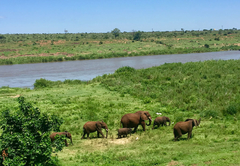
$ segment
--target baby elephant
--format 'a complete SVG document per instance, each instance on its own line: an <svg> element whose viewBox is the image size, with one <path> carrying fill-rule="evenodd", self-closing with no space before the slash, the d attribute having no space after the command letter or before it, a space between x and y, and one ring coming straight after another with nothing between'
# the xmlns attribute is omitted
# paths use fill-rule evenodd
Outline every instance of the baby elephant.
<svg viewBox="0 0 240 166"><path fill-rule="evenodd" d="M127 136L129 133L131 137L132 129L133 128L120 128L118 131L118 138L121 138L122 135L127 137Z"/></svg>
<svg viewBox="0 0 240 166"><path fill-rule="evenodd" d="M57 132L53 133L50 135L51 141L52 143L55 139L55 136L58 135L65 135L66 138L69 138L73 146L72 139L72 137L70 133L66 131L64 132ZM67 140L65 138L65 145L68 146Z"/></svg>
<svg viewBox="0 0 240 166"><path fill-rule="evenodd" d="M171 123L171 122L169 118L165 116L161 117L157 117L154 121L152 130L153 128L154 130L154 128L156 124L158 128L161 124L163 127L163 125L167 126L166 122L169 122L169 127Z"/></svg>

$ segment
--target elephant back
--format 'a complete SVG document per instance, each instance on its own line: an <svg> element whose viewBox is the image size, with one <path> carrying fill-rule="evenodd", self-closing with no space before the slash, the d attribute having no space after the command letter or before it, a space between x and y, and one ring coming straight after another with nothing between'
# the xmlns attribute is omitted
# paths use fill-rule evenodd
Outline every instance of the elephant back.
<svg viewBox="0 0 240 166"><path fill-rule="evenodd" d="M136 127L139 123L140 119L140 116L134 113L130 113L123 115L123 117L121 119L121 123L123 128L132 128Z"/></svg>

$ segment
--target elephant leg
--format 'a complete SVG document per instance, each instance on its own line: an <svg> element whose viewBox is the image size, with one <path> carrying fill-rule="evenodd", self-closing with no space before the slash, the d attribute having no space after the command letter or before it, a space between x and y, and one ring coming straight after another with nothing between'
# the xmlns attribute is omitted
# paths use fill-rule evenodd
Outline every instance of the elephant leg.
<svg viewBox="0 0 240 166"><path fill-rule="evenodd" d="M85 137L86 133L85 131L81 139L83 139Z"/></svg>
<svg viewBox="0 0 240 166"><path fill-rule="evenodd" d="M99 139L99 132L97 130L97 136Z"/></svg>
<svg viewBox="0 0 240 166"><path fill-rule="evenodd" d="M134 129L133 133L135 133L137 130L138 126L137 125Z"/></svg>
<svg viewBox="0 0 240 166"><path fill-rule="evenodd" d="M105 137L101 130L97 130L99 136L99 133L101 133L102 137L105 138Z"/></svg>
<svg viewBox="0 0 240 166"><path fill-rule="evenodd" d="M158 124L157 127L158 129L160 126L160 124Z"/></svg>
<svg viewBox="0 0 240 166"><path fill-rule="evenodd" d="M89 136L90 133L87 133L87 139L90 139Z"/></svg>
<svg viewBox="0 0 240 166"><path fill-rule="evenodd" d="M155 125L154 123L153 126L152 131L154 129Z"/></svg>
<svg viewBox="0 0 240 166"><path fill-rule="evenodd" d="M177 141L179 137L180 138L182 135L182 133L180 131L174 130L174 140Z"/></svg>
<svg viewBox="0 0 240 166"><path fill-rule="evenodd" d="M145 122L143 122L145 121L141 122L141 124L144 132L145 130Z"/></svg>
<svg viewBox="0 0 240 166"><path fill-rule="evenodd" d="M188 132L188 141L190 137L191 139L192 135L192 131Z"/></svg>
<svg viewBox="0 0 240 166"><path fill-rule="evenodd" d="M68 146L67 140L65 138L65 145Z"/></svg>

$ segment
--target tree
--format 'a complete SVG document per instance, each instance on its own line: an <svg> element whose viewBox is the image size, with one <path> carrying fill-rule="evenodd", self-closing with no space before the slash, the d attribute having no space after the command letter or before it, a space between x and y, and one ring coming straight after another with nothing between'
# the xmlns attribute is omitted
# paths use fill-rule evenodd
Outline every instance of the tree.
<svg viewBox="0 0 240 166"><path fill-rule="evenodd" d="M138 31L134 33L133 41L134 40L135 40L139 41L141 38L142 32L140 31Z"/></svg>
<svg viewBox="0 0 240 166"><path fill-rule="evenodd" d="M1 119L0 123L0 127L3 131L0 137L0 152L4 151L8 154L3 163L5 165L9 165L13 166L18 165L56 165L57 158L51 157L53 151L53 147L56 146L56 151L62 150L64 143L64 137L59 137L56 142L52 144L49 138L50 132L51 130L59 131L60 126L63 120L54 115L49 115L46 113L41 114L39 109L32 106L31 103L25 102L25 98L20 96L18 99L19 104L19 109L14 112L8 110L2 111ZM4 157L0 156L0 161L2 161Z"/></svg>
<svg viewBox="0 0 240 166"><path fill-rule="evenodd" d="M115 38L119 36L121 32L118 28L116 28L110 32L115 36Z"/></svg>

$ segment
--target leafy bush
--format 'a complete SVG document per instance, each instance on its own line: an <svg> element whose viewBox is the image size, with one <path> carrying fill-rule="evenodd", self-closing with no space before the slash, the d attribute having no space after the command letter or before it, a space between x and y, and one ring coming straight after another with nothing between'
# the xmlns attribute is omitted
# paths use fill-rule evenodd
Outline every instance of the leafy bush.
<svg viewBox="0 0 240 166"><path fill-rule="evenodd" d="M51 87L53 83L52 81L41 78L39 79L37 79L34 84L34 88L38 88Z"/></svg>
<svg viewBox="0 0 240 166"><path fill-rule="evenodd" d="M227 108L222 111L224 116L229 116L227 115L235 116L239 111L240 113L240 104L234 103L236 104L230 104Z"/></svg>
<svg viewBox="0 0 240 166"><path fill-rule="evenodd" d="M156 44L165 44L161 41L156 41Z"/></svg>
<svg viewBox="0 0 240 166"><path fill-rule="evenodd" d="M122 67L116 70L115 73L119 73L117 74L124 73L129 73L134 72L137 70L133 68L128 66L123 66L125 67Z"/></svg>
<svg viewBox="0 0 240 166"><path fill-rule="evenodd" d="M52 150L53 146L49 138L50 131L54 130L59 131L60 126L63 122L61 119L54 115L49 115L45 113L41 114L39 109L34 107L29 103L25 102L24 97L18 97L19 109L15 112L11 112L8 110L3 111L1 116L2 118L0 122L0 127L3 131L0 137L1 142L0 147L1 153L4 149L8 154L8 155L3 162L4 165L56 165L56 158L51 158ZM61 143L56 145L57 146L56 150L62 150L64 143L63 139L61 139L62 145ZM3 160L2 155L0 158L1 162Z"/></svg>
<svg viewBox="0 0 240 166"><path fill-rule="evenodd" d="M204 46L205 48L209 48L209 44L205 44Z"/></svg>
<svg viewBox="0 0 240 166"><path fill-rule="evenodd" d="M219 112L218 112L214 110L204 110L206 111L202 111L200 114L201 117L205 117L208 118L212 117L213 118L217 118L219 116Z"/></svg>

